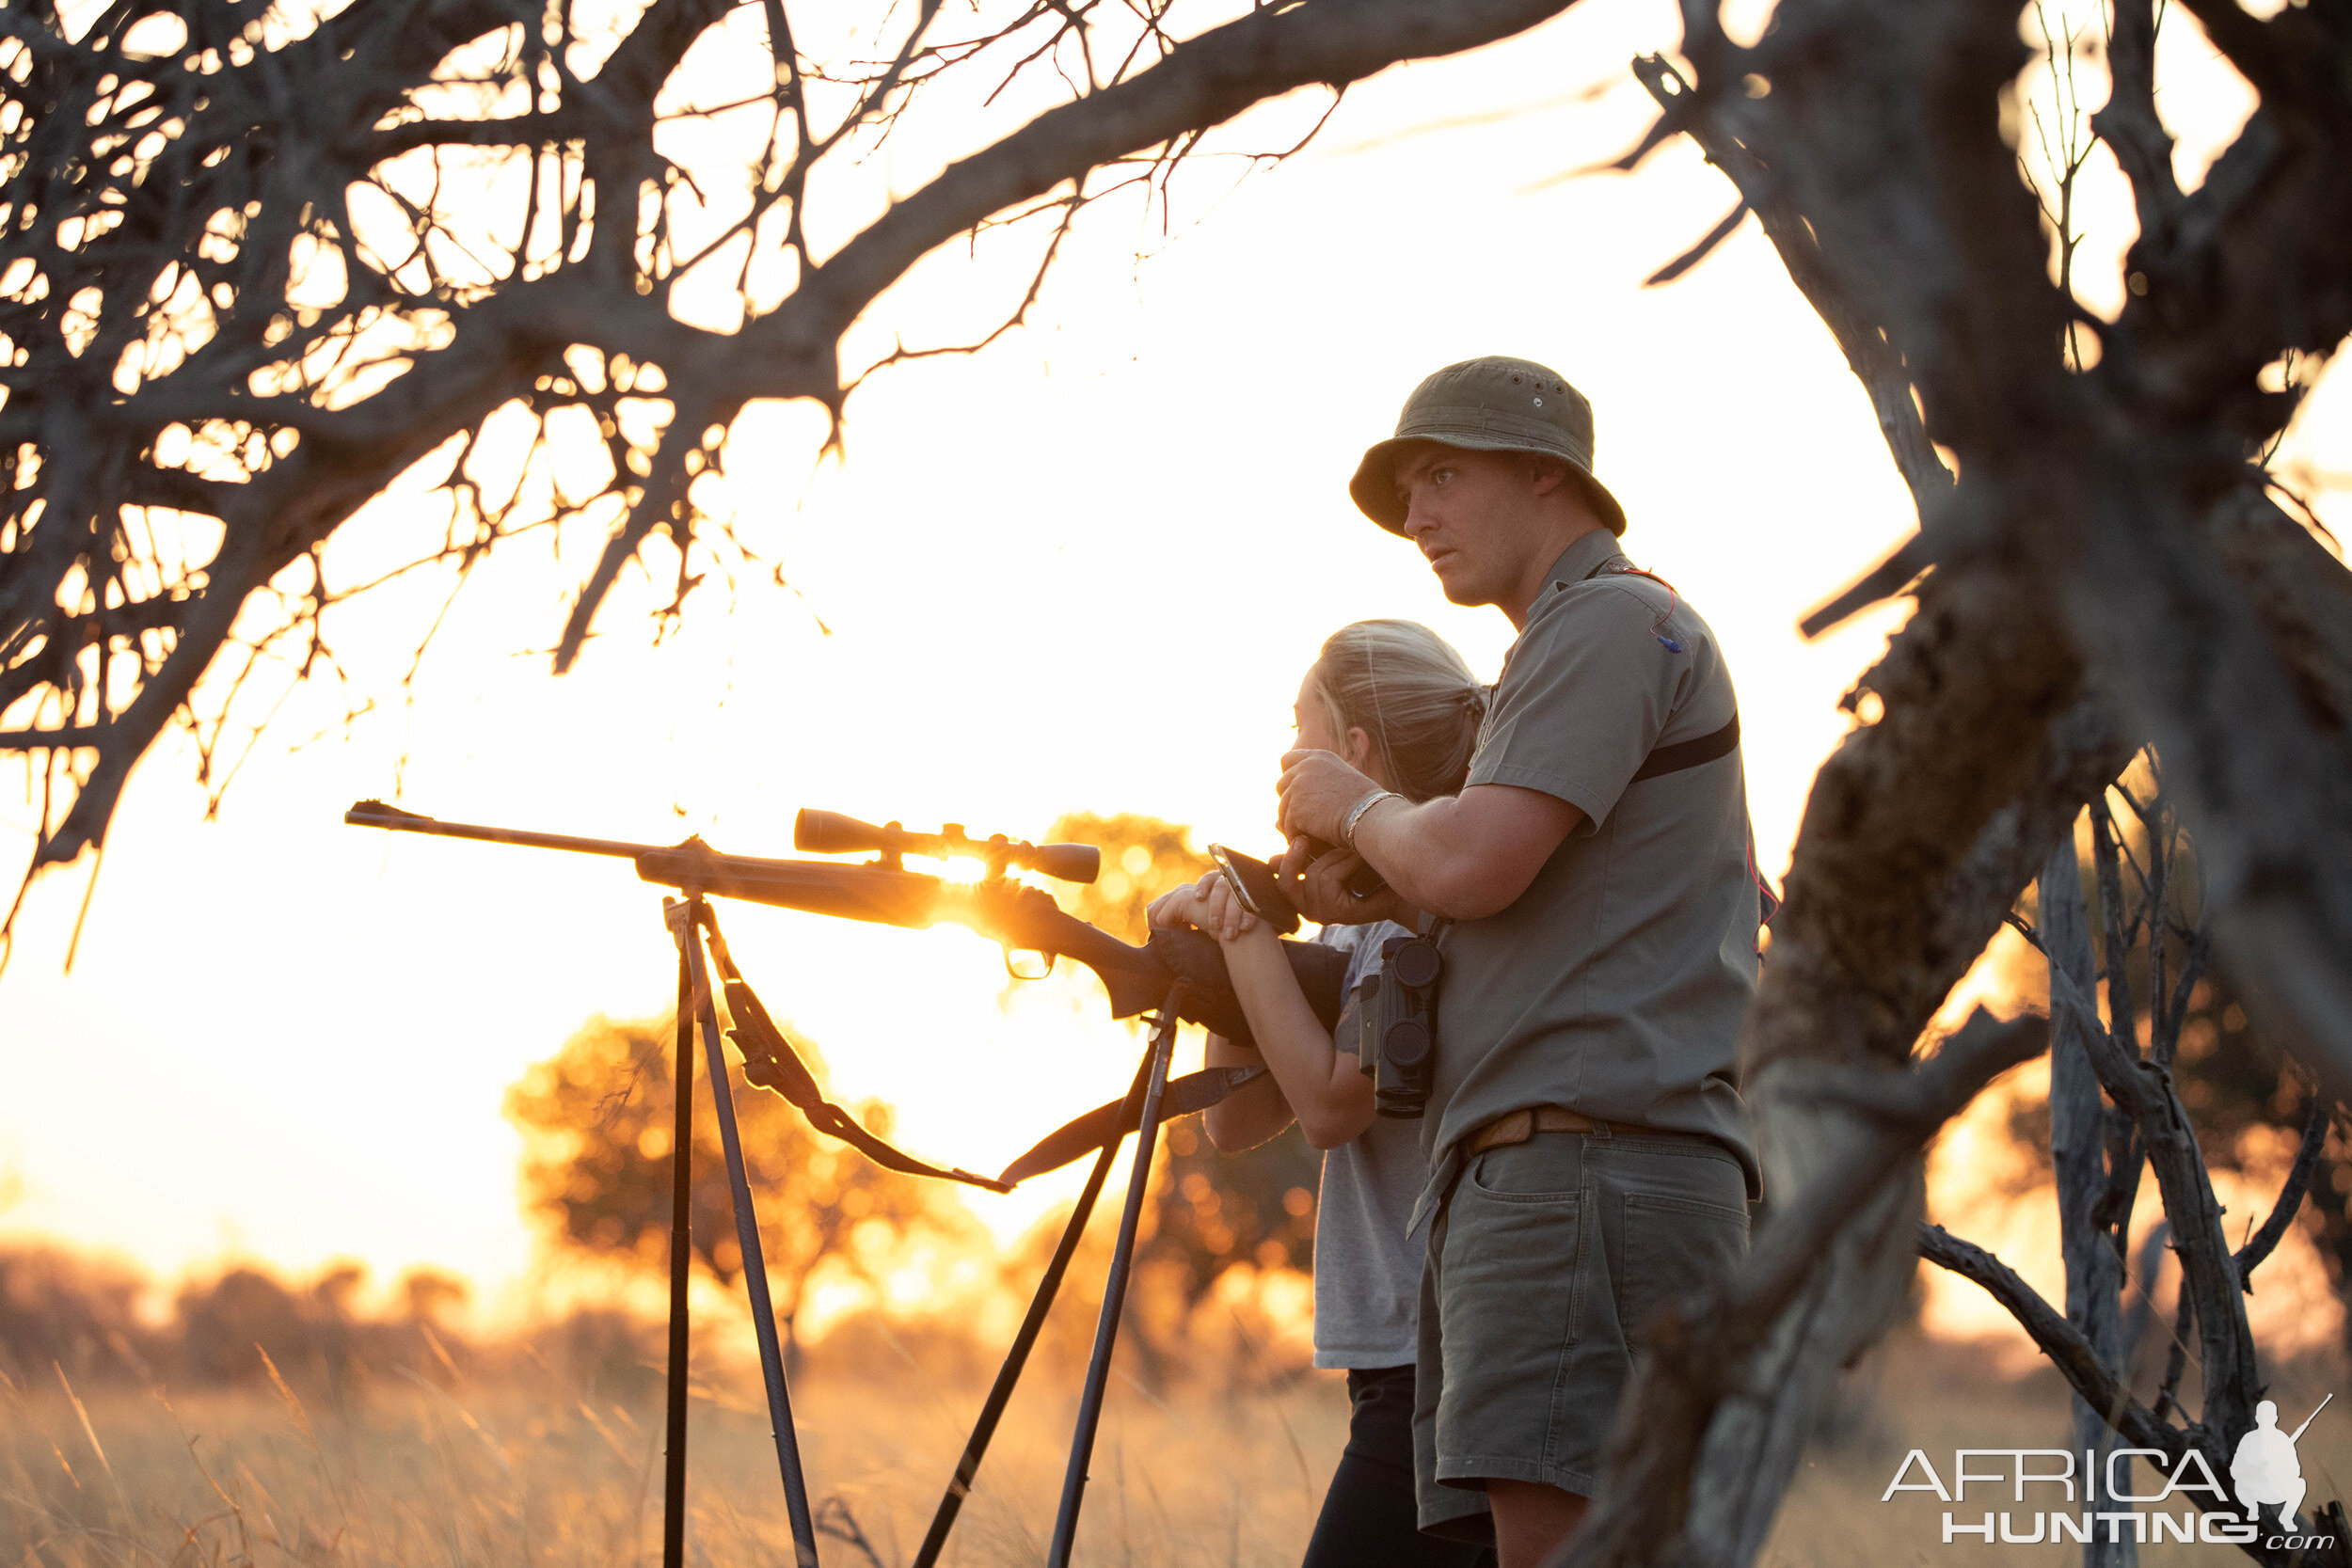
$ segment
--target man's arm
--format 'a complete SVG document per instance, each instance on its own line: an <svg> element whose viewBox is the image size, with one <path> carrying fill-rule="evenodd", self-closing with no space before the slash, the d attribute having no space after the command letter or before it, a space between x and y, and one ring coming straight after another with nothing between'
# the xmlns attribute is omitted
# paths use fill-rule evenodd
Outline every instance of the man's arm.
<svg viewBox="0 0 2352 1568"><path fill-rule="evenodd" d="M1381 800L1356 820L1354 849L1410 905L1450 919L1475 919L1497 913L1518 899L1563 840L1584 819L1579 808L1551 795L1512 784L1472 784L1459 795L1413 803L1396 796ZM1379 785L1331 752L1304 750L1287 754L1280 784L1280 823L1287 832L1337 843L1348 814ZM1321 922L1346 917L1344 911L1301 910Z"/></svg>
<svg viewBox="0 0 2352 1568"><path fill-rule="evenodd" d="M1411 904L1450 919L1476 919L1501 912L1522 895L1560 844L1584 819L1579 808L1541 791L1491 784L1471 785L1461 794L1414 804L1398 798L1376 803L1359 823L1355 834L1356 849Z"/></svg>

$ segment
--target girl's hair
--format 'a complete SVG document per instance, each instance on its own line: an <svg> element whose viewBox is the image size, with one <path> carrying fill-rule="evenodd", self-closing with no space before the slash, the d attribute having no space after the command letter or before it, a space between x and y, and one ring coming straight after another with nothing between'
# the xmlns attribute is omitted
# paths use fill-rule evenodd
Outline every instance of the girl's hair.
<svg viewBox="0 0 2352 1568"><path fill-rule="evenodd" d="M1406 620L1380 619L1346 625L1327 641L1309 673L1310 683L1322 697L1336 735L1343 736L1353 726L1365 729L1395 789L1414 801L1456 793L1462 787L1486 706L1486 694L1458 653L1427 627Z"/></svg>

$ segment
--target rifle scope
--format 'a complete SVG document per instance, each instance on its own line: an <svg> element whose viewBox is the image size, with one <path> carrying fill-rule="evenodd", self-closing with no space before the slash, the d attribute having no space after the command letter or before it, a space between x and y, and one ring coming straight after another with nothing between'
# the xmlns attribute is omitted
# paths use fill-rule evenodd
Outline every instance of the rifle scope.
<svg viewBox="0 0 2352 1568"><path fill-rule="evenodd" d="M883 864L897 870L901 856L910 853L931 858L972 857L985 861L991 877L1001 877L1009 867L1030 870L1065 882L1092 883L1100 872L1101 852L1097 847L1080 844L1034 845L997 834L982 841L969 837L961 824L946 824L936 835L910 832L896 820L878 826L837 813L803 808L795 817L794 848L817 854L880 853Z"/></svg>

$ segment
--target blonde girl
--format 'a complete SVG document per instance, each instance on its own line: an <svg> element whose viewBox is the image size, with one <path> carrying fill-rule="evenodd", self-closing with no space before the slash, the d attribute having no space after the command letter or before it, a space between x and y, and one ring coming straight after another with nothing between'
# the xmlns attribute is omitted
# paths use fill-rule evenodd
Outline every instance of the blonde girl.
<svg viewBox="0 0 2352 1568"><path fill-rule="evenodd" d="M1244 911L1219 875L1212 875L1152 904L1153 925L1195 927L1218 940L1257 1049L1210 1036L1210 1066L1266 1065L1269 1071L1203 1115L1210 1139L1227 1152L1254 1148L1298 1121L1309 1142L1325 1152L1315 1238L1315 1366L1346 1370L1351 1399L1350 1433L1308 1550L1306 1567L1471 1568L1493 1560L1488 1549L1418 1533L1411 1447L1416 1314L1422 1257L1406 1228L1426 1172L1416 1121L1375 1117L1372 1082L1316 1019L1279 951L1274 930ZM1331 751L1381 785L1417 801L1461 789L1486 707L1486 692L1455 650L1422 625L1395 619L1350 624L1328 639L1300 685L1295 703L1296 747ZM1344 994L1379 964L1382 942L1409 932L1393 919L1323 928L1318 939L1349 954ZM1411 919L1388 895L1377 907Z"/></svg>

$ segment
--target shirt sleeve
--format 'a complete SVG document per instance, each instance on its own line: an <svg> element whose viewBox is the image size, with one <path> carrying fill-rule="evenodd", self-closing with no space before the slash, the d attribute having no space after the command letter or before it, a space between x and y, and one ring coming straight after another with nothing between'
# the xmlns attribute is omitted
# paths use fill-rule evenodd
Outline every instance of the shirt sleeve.
<svg viewBox="0 0 2352 1568"><path fill-rule="evenodd" d="M1348 960L1343 982L1343 997L1352 999L1357 985L1365 974L1380 968L1382 947L1389 938L1413 934L1394 922L1382 921L1365 925L1323 927L1324 932L1346 934L1318 938L1347 953Z"/></svg>
<svg viewBox="0 0 2352 1568"><path fill-rule="evenodd" d="M1661 592L1654 605L1641 586L1614 580L1576 585L1540 607L1509 656L1468 776L1467 784L1499 784L1536 790L1575 805L1586 818L1576 832L1590 833L1608 815L1669 723L1692 665L1692 639L1679 624L1673 629L1683 649L1666 647L1658 629L1673 604Z"/></svg>

